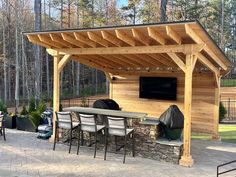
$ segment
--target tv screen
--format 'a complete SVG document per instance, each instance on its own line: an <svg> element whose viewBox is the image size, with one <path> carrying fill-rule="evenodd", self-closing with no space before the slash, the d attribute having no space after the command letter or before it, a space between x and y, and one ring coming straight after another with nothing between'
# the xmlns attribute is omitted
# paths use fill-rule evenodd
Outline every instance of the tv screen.
<svg viewBox="0 0 236 177"><path fill-rule="evenodd" d="M142 98L156 99L165 100L176 100L177 84L177 78L167 77L140 77L140 82L139 89L140 87L139 97Z"/></svg>

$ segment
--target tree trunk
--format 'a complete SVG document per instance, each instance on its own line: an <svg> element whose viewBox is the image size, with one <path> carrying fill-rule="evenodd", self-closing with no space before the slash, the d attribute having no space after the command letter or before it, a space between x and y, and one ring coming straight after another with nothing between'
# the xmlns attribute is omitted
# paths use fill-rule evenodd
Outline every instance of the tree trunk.
<svg viewBox="0 0 236 177"><path fill-rule="evenodd" d="M160 8L162 9L160 9L161 15L161 22L163 22L167 21L166 14L166 12L167 0L161 0L161 4Z"/></svg>
<svg viewBox="0 0 236 177"><path fill-rule="evenodd" d="M41 47L37 46L35 48L35 55L36 53L35 62L35 99L38 101L41 95L41 64L41 60L40 62L41 56L40 48ZM35 31L40 31L41 29L41 0L35 0L34 8L35 12Z"/></svg>

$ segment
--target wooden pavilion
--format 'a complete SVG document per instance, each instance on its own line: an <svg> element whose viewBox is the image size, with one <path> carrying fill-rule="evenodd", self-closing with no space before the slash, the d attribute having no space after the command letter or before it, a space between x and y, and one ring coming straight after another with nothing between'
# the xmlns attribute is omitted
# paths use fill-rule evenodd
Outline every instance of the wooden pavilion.
<svg viewBox="0 0 236 177"><path fill-rule="evenodd" d="M224 75L228 73L231 67L231 63L200 24L198 21L185 21L183 22L174 22L151 24L127 26L98 28L43 31L25 33L30 42L47 48L47 52L54 57L54 82L53 107L54 111L59 111L59 97L60 89L59 85L60 73L65 65L71 60L77 61L83 64L99 69L105 73L110 82L110 97L119 103L124 110L145 112L152 116L158 116L172 104L178 105L185 115L183 145L184 151L179 164L185 166L192 166L193 160L190 151L191 135L191 131L211 133L214 139L218 139L219 103L220 78ZM166 101L143 99L139 98L138 94L139 90L139 76L150 76L173 77L177 78L177 101Z"/></svg>

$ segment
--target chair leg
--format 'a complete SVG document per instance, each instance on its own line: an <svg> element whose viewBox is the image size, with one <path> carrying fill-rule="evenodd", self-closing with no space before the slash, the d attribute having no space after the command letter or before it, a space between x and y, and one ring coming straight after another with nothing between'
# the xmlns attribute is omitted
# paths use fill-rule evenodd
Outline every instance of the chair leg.
<svg viewBox="0 0 236 177"><path fill-rule="evenodd" d="M132 154L134 158L135 156L135 136L133 131L132 138L132 142L133 140L132 145Z"/></svg>
<svg viewBox="0 0 236 177"><path fill-rule="evenodd" d="M72 140L72 129L70 129L70 134L69 137L70 135L69 139L70 137L69 142L70 140L69 144L70 142L69 147L69 154L71 152Z"/></svg>
<svg viewBox="0 0 236 177"><path fill-rule="evenodd" d="M57 126L56 126L55 130L55 134L54 137L55 135L54 139L53 152L55 149L57 136Z"/></svg>
<svg viewBox="0 0 236 177"><path fill-rule="evenodd" d="M83 147L84 143L84 134L82 130L81 131L81 144Z"/></svg>
<svg viewBox="0 0 236 177"><path fill-rule="evenodd" d="M116 152L118 151L117 144L117 136L114 136L115 140L115 144Z"/></svg>
<svg viewBox="0 0 236 177"><path fill-rule="evenodd" d="M126 150L127 138L127 134L125 137L124 151L124 152L123 165L125 162L126 154Z"/></svg>
<svg viewBox="0 0 236 177"><path fill-rule="evenodd" d="M106 128L105 130L105 147L104 160L106 160L107 147L108 143L108 136Z"/></svg>
<svg viewBox="0 0 236 177"><path fill-rule="evenodd" d="M94 159L96 156L97 144L97 132L95 132L95 146L94 155Z"/></svg>
<svg viewBox="0 0 236 177"><path fill-rule="evenodd" d="M3 128L3 133L4 141L6 141L5 130L4 126Z"/></svg>
<svg viewBox="0 0 236 177"><path fill-rule="evenodd" d="M77 152L77 156L79 152L80 142L80 128L78 131L78 139Z"/></svg>

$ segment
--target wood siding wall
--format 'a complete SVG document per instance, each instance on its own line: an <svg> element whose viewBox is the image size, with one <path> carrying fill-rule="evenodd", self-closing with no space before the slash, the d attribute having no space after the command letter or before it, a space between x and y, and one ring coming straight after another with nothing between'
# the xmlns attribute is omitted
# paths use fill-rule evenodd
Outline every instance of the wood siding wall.
<svg viewBox="0 0 236 177"><path fill-rule="evenodd" d="M175 104L183 111L184 95L184 74L155 74L156 77L177 77L177 101L166 101L150 99L139 99L139 75L124 75L119 78L115 79L111 87L111 96L122 108L122 110L129 111L144 112L148 113L148 116L152 116L159 117L170 105ZM213 121L214 119L214 109L215 83L213 74L194 74L193 79L193 85L192 118L192 131L197 132L213 133L213 129L214 125ZM144 76L149 76L147 75L141 75Z"/></svg>
<svg viewBox="0 0 236 177"><path fill-rule="evenodd" d="M220 91L221 100L230 100L228 99L232 100L236 100L236 87L222 87L221 86Z"/></svg>

